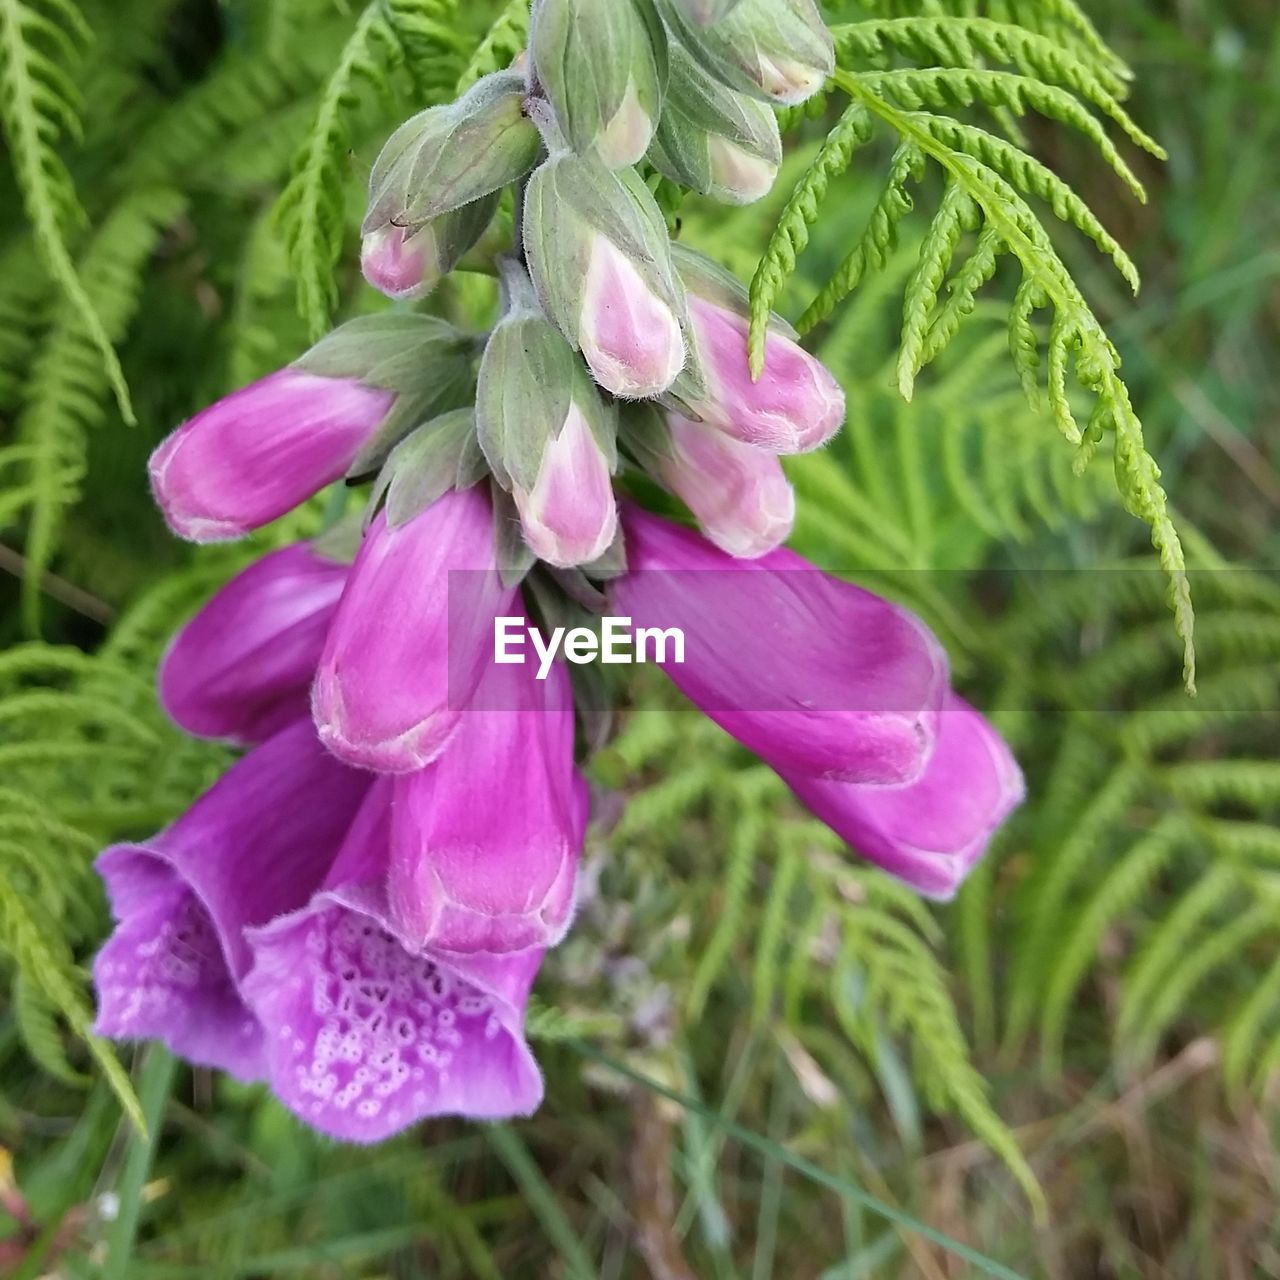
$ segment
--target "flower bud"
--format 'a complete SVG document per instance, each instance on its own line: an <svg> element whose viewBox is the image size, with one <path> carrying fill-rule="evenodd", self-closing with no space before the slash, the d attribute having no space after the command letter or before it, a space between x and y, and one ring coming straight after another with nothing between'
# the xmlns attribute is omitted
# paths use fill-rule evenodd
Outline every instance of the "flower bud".
<svg viewBox="0 0 1280 1280"><path fill-rule="evenodd" d="M319 376L289 367L255 382L208 407L171 434L154 452L148 465L154 494L172 531L196 543L232 540L276 519L340 477L388 415L396 399L392 391L366 385L356 378Z"/></svg>
<svg viewBox="0 0 1280 1280"><path fill-rule="evenodd" d="M525 84L521 76L507 71L486 76L454 104L429 108L408 120L389 138L371 171L369 208L362 230L366 235L387 226L416 227L493 194L523 177L533 167L542 145L537 127L524 113Z"/></svg>
<svg viewBox="0 0 1280 1280"><path fill-rule="evenodd" d="M492 633L493 617L512 611L515 593L501 585L496 569L492 510L482 487L448 493L415 519L393 528L382 512L373 520L350 574L320 660L312 697L312 710L321 739L331 751L349 764L388 773L412 772L437 758L447 745L492 653L485 643ZM451 571L460 575L451 590Z"/></svg>
<svg viewBox="0 0 1280 1280"><path fill-rule="evenodd" d="M617 516L610 478L616 466L616 412L604 403L570 348L537 308L527 281L510 268L507 273L513 306L491 335L480 367L476 411L479 442L499 483L512 494L520 513L525 540L538 557L560 567L589 563L601 556L616 536Z"/></svg>
<svg viewBox="0 0 1280 1280"><path fill-rule="evenodd" d="M805 101L821 88L835 66L833 41L814 0L742 0L727 4L713 0L658 0L663 16L700 62L730 86L771 101L792 105Z"/></svg>
<svg viewBox="0 0 1280 1280"><path fill-rule="evenodd" d="M543 308L573 346L580 349L599 385L619 397L641 399L658 395L669 387L684 366L686 309L683 291L672 267L670 245L661 214L648 191L632 170L613 174L598 164L565 152L544 164L530 180L525 201L524 239L529 270Z"/></svg>
<svg viewBox="0 0 1280 1280"><path fill-rule="evenodd" d="M747 204L762 197L771 188L783 155L776 116L770 106L730 89L701 67L684 46L673 40L670 50L670 77L666 104L648 159L662 174L695 190L728 203Z"/></svg>
<svg viewBox="0 0 1280 1280"><path fill-rule="evenodd" d="M186 733L240 743L262 742L282 727L306 716L308 691L347 575L347 566L325 558L301 542L282 548L259 559L231 580L173 637L158 671L158 691L163 708Z"/></svg>
<svg viewBox="0 0 1280 1280"><path fill-rule="evenodd" d="M576 151L583 155L594 154L611 169L633 165L645 154L661 111L666 68L665 32L647 0L541 0L534 10L530 46L539 83L555 111L556 122Z"/></svg>
<svg viewBox="0 0 1280 1280"><path fill-rule="evenodd" d="M664 423L654 410L645 410L629 420L624 438L660 481L687 505L711 543L738 559L755 559L775 549L789 538L795 518L795 495L776 456L742 443L705 424L693 422L677 414L668 414ZM633 445L634 437L642 433L648 437L638 450Z"/></svg>
<svg viewBox="0 0 1280 1280"><path fill-rule="evenodd" d="M361 257L362 272L369 284L393 299L415 299L426 295L450 272L483 235L497 206L498 197L496 193L414 228L387 224L367 232L363 238Z"/></svg>
<svg viewBox="0 0 1280 1280"><path fill-rule="evenodd" d="M690 413L743 442L776 453L800 453L817 448L838 431L844 420L845 398L839 384L823 364L800 347L782 321L775 319L767 335L765 366L759 381L752 380L747 353L749 303L743 286L712 262L687 250L678 249L678 266L688 292L691 323L702 381L701 387L684 375L673 388L673 395Z"/></svg>

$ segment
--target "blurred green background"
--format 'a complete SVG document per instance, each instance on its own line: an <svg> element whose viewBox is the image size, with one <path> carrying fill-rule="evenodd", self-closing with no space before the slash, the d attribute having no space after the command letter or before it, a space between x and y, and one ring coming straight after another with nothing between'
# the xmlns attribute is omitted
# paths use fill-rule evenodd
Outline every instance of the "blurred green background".
<svg viewBox="0 0 1280 1280"><path fill-rule="evenodd" d="M1082 478L1060 436L1022 400L1003 332L1011 281L997 274L971 327L903 404L892 376L902 291L937 191L926 183L899 250L814 339L850 392L850 427L831 450L796 462L800 550L916 606L947 640L962 690L994 714L1025 762L1031 799L956 905L926 909L798 815L765 771L655 682L636 687L593 771L609 818L591 837L589 891L573 936L547 966L530 1024L547 1078L547 1104L533 1120L502 1128L435 1122L373 1152L341 1148L307 1133L265 1095L145 1049L125 1057L149 1126L140 1138L80 1037L89 1013L79 971L108 925L90 862L97 847L160 827L228 763L224 750L180 738L154 708L149 676L170 630L249 555L316 526L311 509L242 548L195 552L168 536L146 493L145 457L158 440L194 409L291 359L308 345L277 207L293 159L321 117L349 207L332 238L342 312L376 306L355 265L363 176L389 126L431 95L448 97L503 4L451 5L445 53L380 50L389 74L325 92L364 18L356 0L82 0L93 38L74 58L85 136L62 147L87 217L68 232L86 288L118 347L139 420L129 428L112 405L97 353L39 262L11 167L0 166L0 951L0 1275L130 1277L925 1277L1244 1277L1280 1275L1280 950L1280 593L1278 551L1280 20L1270 0L1140 0L1085 8L1136 73L1129 109L1170 154L1133 160L1151 195L1139 206L1081 142L1042 121L1023 121L1031 148L1084 196L1138 263L1145 285L1136 303L1089 245L1062 234L1062 254L1115 340L1188 549L1199 614L1200 696L1191 702L1145 530L1118 506L1105 450ZM685 203L680 233L749 277L789 189L834 117L801 121L776 196L742 212ZM783 307L793 317L840 261L877 191L889 151L869 147L837 186ZM492 294L483 279L459 278L432 303L460 319L481 319ZM480 54L499 66L520 45L519 29L499 27ZM12 38L16 0L0 0L0 49ZM917 1229L922 1223L977 1253L966 1258Z"/></svg>

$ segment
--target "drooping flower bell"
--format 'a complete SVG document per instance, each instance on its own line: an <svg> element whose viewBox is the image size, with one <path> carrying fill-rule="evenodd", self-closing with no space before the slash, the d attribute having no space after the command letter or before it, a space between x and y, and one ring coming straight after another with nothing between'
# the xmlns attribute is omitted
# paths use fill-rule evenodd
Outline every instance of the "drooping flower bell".
<svg viewBox="0 0 1280 1280"><path fill-rule="evenodd" d="M433 413L457 405L468 393L472 377L472 342L452 327L427 315L386 315L360 318L334 331L293 364L218 401L182 425L157 448L149 463L155 497L173 531L195 542L235 539L277 518L338 479L368 470L368 454Z"/></svg>
<svg viewBox="0 0 1280 1280"><path fill-rule="evenodd" d="M254 964L243 983L244 996L263 1027L264 1073L279 1099L314 1128L346 1141L371 1144L427 1117L458 1114L481 1120L530 1114L542 1100L542 1078L523 1034L524 1008L543 953L535 949L503 955L443 955L406 946L396 934L374 887L386 877L391 781L384 778L373 785L328 874L306 904L247 933Z"/></svg>
<svg viewBox="0 0 1280 1280"><path fill-rule="evenodd" d="M390 918L397 934L412 950L500 954L552 946L565 935L574 903L575 876L588 814L587 790L574 765L574 707L569 678L563 665L555 664L546 680L538 680L531 664L491 666L446 752L433 766L395 781L388 888Z"/></svg>
<svg viewBox="0 0 1280 1280"><path fill-rule="evenodd" d="M94 962L99 1034L118 1039L159 1038L176 1053L196 1063L222 1068L243 1079L260 1078L263 1068L264 1031L240 990L252 960L243 930L303 906L323 878L370 785L369 777L344 767L323 749L305 717L284 729L237 764L169 828L143 844L114 846L99 857L97 869L105 881L117 928Z"/></svg>
<svg viewBox="0 0 1280 1280"><path fill-rule="evenodd" d="M846 399L837 381L821 362L801 348L781 321L775 318L767 337L765 367L759 380L753 380L748 361L749 309L746 292L738 281L707 258L677 247L677 265L687 290L691 323L699 359L702 385L682 378L673 389L675 396L696 416L745 443L777 453L790 454L813 450L828 441L843 425Z"/></svg>
<svg viewBox="0 0 1280 1280"><path fill-rule="evenodd" d="M780 768L779 772L803 803L846 842L884 870L931 898L949 900L985 851L995 831L1022 800L1025 790L1021 773L1005 741L983 717L956 695L949 694L938 718L937 741L922 777L904 787L868 787L824 780Z"/></svg>
<svg viewBox="0 0 1280 1280"><path fill-rule="evenodd" d="M497 569L492 510L483 486L448 493L412 519L396 527L382 511L373 519L351 570L319 663L313 693L313 713L322 740L338 757L355 766L390 773L410 773L437 758L446 747L481 678L491 650L493 617L511 612L516 592L502 583Z"/></svg>
<svg viewBox="0 0 1280 1280"><path fill-rule="evenodd" d="M286 725L308 714L309 689L347 576L348 566L330 559L305 544L295 544L262 557L225 586L174 637L159 668L158 681L161 703L176 723L190 734L245 744L261 742Z"/></svg>
<svg viewBox="0 0 1280 1280"><path fill-rule="evenodd" d="M663 664L668 676L703 712L778 771L865 784L900 786L921 777L937 739L938 717L949 683L946 656L937 640L920 621L905 610L858 587L821 572L783 547L753 561L734 560L695 532L629 505L623 510L629 571L612 585L612 606L639 627L680 628L685 635L685 661Z"/></svg>
<svg viewBox="0 0 1280 1280"><path fill-rule="evenodd" d="M574 348L580 350L599 385L624 400L658 396L670 386L686 363L686 310L683 289L672 266L670 246L663 218L647 188L632 169L613 173L598 162L564 151L541 165L530 180L525 197L524 242L529 272L544 311Z"/></svg>

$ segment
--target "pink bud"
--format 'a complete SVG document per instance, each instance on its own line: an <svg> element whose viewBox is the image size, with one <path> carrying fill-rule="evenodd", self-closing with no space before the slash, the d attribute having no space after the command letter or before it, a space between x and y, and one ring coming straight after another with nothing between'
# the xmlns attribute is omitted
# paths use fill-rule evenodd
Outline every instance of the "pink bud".
<svg viewBox="0 0 1280 1280"><path fill-rule="evenodd" d="M690 294L690 314L707 385L706 395L689 400L691 409L708 422L744 442L779 454L812 451L830 439L843 424L845 408L844 392L824 365L783 334L771 331L767 337L765 366L759 381L752 381L747 352L748 321L743 317L704 298Z"/></svg>
<svg viewBox="0 0 1280 1280"><path fill-rule="evenodd" d="M555 566L568 567L589 563L601 557L613 541L617 530L617 516L608 461L578 405L572 404L559 435L547 441L533 488L527 492L517 485L511 490L520 514L525 541L539 558Z"/></svg>
<svg viewBox="0 0 1280 1280"><path fill-rule="evenodd" d="M352 378L323 377L287 367L213 404L173 432L152 455L149 466L154 496L175 533L197 543L235 539L281 516L343 475L390 409L396 397L390 392L371 388Z"/></svg>
<svg viewBox="0 0 1280 1280"><path fill-rule="evenodd" d="M689 507L709 541L736 558L755 559L778 547L789 537L794 523L795 496L777 457L734 439L717 430L675 415L667 417L673 451L660 464L662 479Z"/></svg>
<svg viewBox="0 0 1280 1280"><path fill-rule="evenodd" d="M381 512L372 523L350 574L319 664L311 704L321 738L333 753L352 765L390 773L412 772L437 758L446 747L491 658L493 616L511 613L516 591L503 587L497 572L491 506L482 488L449 492L415 519L394 528Z"/></svg>
<svg viewBox="0 0 1280 1280"><path fill-rule="evenodd" d="M665 302L650 289L628 257L603 235L595 234L592 241L579 322L579 341L585 358L599 384L615 395L630 399L652 398L666 390L684 367L686 350L678 319Z"/></svg>
<svg viewBox="0 0 1280 1280"><path fill-rule="evenodd" d="M797 61L783 57L771 57L760 51L758 58L759 73L757 81L765 93L780 103L795 105L806 101L821 89L826 77L822 68L805 65Z"/></svg>
<svg viewBox="0 0 1280 1280"><path fill-rule="evenodd" d="M388 224L364 236L362 243L361 268L368 283L392 299L412 299L422 296L434 286L440 275L435 230L429 223L416 232Z"/></svg>

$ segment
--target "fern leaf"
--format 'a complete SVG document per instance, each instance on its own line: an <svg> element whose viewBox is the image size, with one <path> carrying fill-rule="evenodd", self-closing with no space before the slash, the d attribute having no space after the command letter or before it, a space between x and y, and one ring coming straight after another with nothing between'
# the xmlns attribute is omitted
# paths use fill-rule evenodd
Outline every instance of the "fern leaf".
<svg viewBox="0 0 1280 1280"><path fill-rule="evenodd" d="M32 450L27 466L30 483L29 518L26 546L28 572L24 582L24 611L28 627L35 631L39 622L41 577L52 561L63 514L78 498L85 467L85 435L103 416L104 371L94 325L118 339L123 335L133 315L145 267L162 232L186 205L183 197L169 190L144 190L131 194L107 217L89 245L83 267L86 294L93 306L93 325L70 298L63 302L41 347L26 392L26 403L18 421L18 439Z"/></svg>
<svg viewBox="0 0 1280 1280"><path fill-rule="evenodd" d="M385 93L387 62L398 55L398 42L385 16L381 0L373 0L362 13L321 96L314 127L295 160L294 173L276 208L297 280L299 309L315 342L328 327L338 296L333 272L342 252L346 214L344 160L351 143L348 115L360 104L362 87L376 94Z"/></svg>
<svg viewBox="0 0 1280 1280"><path fill-rule="evenodd" d="M1253 1067L1258 1058L1257 1048L1267 1019L1280 1002L1280 958L1271 966L1242 1003L1229 1024L1222 1038L1222 1069L1224 1081L1229 1090L1237 1093L1243 1090Z"/></svg>
<svg viewBox="0 0 1280 1280"><path fill-rule="evenodd" d="M775 227L751 282L751 324L749 340L749 356L752 376L758 379L764 369L766 338L771 315L785 281L794 272L797 258L808 243L809 228L817 219L819 206L833 178L846 170L855 151L869 139L872 129L871 116L861 105L852 102L824 142L816 158L792 193Z"/></svg>
<svg viewBox="0 0 1280 1280"><path fill-rule="evenodd" d="M839 303L851 294L867 274L882 267L897 244L897 233L900 222L915 206L907 187L908 182L921 180L924 169L924 157L915 147L905 144L898 148L890 165L887 180L871 213L862 235L832 278L808 307L797 323L798 332L804 334L829 317Z"/></svg>
<svg viewBox="0 0 1280 1280"><path fill-rule="evenodd" d="M60 135L79 132L79 113L76 88L64 61L76 42L86 40L91 33L72 0L0 0L0 116L25 209L42 259L104 367L108 381L126 422L134 421L127 384L110 333L74 263L66 234L68 224L83 220L70 175L54 147Z"/></svg>
<svg viewBox="0 0 1280 1280"><path fill-rule="evenodd" d="M12 1005L15 1024L24 1047L35 1063L50 1076L72 1086L81 1087L87 1082L85 1077L73 1067L68 1059L56 1021L56 1011L26 975L19 969L12 986Z"/></svg>
<svg viewBox="0 0 1280 1280"><path fill-rule="evenodd" d="M507 0L506 4L472 55L455 85L454 96L461 96L487 74L506 68L524 50L528 39L530 8L528 0Z"/></svg>
<svg viewBox="0 0 1280 1280"><path fill-rule="evenodd" d="M903 321L897 368L897 384L904 400L911 401L916 376L923 364L927 333L933 319L937 297L949 270L954 253L962 235L972 224L975 214L974 203L956 181L946 185L941 203L920 246L918 262L904 294Z"/></svg>

